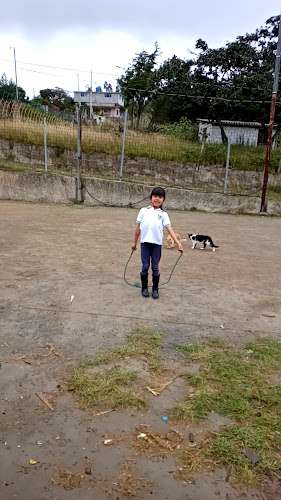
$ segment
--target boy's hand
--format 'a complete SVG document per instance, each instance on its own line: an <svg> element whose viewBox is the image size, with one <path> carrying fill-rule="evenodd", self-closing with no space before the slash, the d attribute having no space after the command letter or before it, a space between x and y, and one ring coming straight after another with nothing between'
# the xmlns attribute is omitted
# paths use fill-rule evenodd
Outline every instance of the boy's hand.
<svg viewBox="0 0 281 500"><path fill-rule="evenodd" d="M178 249L182 254L183 252L183 247L179 241L178 245Z"/></svg>
<svg viewBox="0 0 281 500"><path fill-rule="evenodd" d="M135 251L137 247L137 244L135 243L133 243L131 247L132 251Z"/></svg>

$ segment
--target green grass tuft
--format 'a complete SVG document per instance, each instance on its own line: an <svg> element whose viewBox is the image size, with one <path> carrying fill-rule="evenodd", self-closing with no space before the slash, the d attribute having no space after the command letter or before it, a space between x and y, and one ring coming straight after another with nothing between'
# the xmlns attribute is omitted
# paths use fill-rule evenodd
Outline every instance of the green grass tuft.
<svg viewBox="0 0 281 500"><path fill-rule="evenodd" d="M129 387L136 379L136 373L129 372L121 367L116 367L111 369L106 370L102 373L88 373L84 370L79 368L74 371L68 383L68 389L76 394L83 403L90 407L94 407L100 404L113 408L122 407L140 407L145 406L145 401L142 396L132 391Z"/></svg>
<svg viewBox="0 0 281 500"><path fill-rule="evenodd" d="M127 340L126 344L110 351L101 351L94 357L85 359L81 365L82 367L89 366L95 366L105 364L117 360L129 358L139 358L144 357L148 364L151 373L159 373L163 371L163 365L161 361L159 350L161 346L162 334L150 328L140 328L142 329L137 329L127 336Z"/></svg>
<svg viewBox="0 0 281 500"><path fill-rule="evenodd" d="M195 392L188 396L186 401L179 403L172 411L173 416L179 419L187 421L197 421L208 416L212 412L234 419L235 423L209 439L204 448L205 458L211 459L214 463L232 467L232 482L239 484L254 485L263 481L264 474L266 470L276 471L281 469L281 435L277 434L281 431L281 385L272 384L268 375L280 367L281 355L281 343L273 340L262 339L254 343L248 344L245 349L231 348L220 342L214 341L201 344L192 344L176 347L186 354L188 360L201 363L201 368L199 372L187 376L189 383L195 388ZM262 458L255 466L241 453L242 448L249 448Z"/></svg>

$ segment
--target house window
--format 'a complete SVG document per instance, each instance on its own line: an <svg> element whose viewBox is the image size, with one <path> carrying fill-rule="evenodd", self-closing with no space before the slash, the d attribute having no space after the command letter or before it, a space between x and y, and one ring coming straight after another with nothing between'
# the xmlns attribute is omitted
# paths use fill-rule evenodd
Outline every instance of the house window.
<svg viewBox="0 0 281 500"><path fill-rule="evenodd" d="M86 97L87 96L87 92L81 92L81 97Z"/></svg>
<svg viewBox="0 0 281 500"><path fill-rule="evenodd" d="M109 97L111 97L111 93L105 93L105 97L111 98Z"/></svg>

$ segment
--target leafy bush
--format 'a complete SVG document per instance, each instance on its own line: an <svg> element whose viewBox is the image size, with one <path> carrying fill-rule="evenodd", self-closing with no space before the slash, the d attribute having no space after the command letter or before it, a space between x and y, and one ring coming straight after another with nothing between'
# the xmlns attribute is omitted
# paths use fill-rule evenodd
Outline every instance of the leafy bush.
<svg viewBox="0 0 281 500"><path fill-rule="evenodd" d="M196 140L197 136L197 132L198 128L197 125L191 123L186 117L182 117L177 123L174 123L165 127L162 131L164 134L171 135L180 139L187 140Z"/></svg>

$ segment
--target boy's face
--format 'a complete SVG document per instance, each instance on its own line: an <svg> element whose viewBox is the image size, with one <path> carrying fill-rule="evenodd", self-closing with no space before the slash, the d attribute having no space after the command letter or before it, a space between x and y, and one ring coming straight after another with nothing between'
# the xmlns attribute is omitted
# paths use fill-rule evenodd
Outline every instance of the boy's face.
<svg viewBox="0 0 281 500"><path fill-rule="evenodd" d="M164 198L163 196L153 195L152 195L151 199L151 203L154 208L159 208L164 202Z"/></svg>

